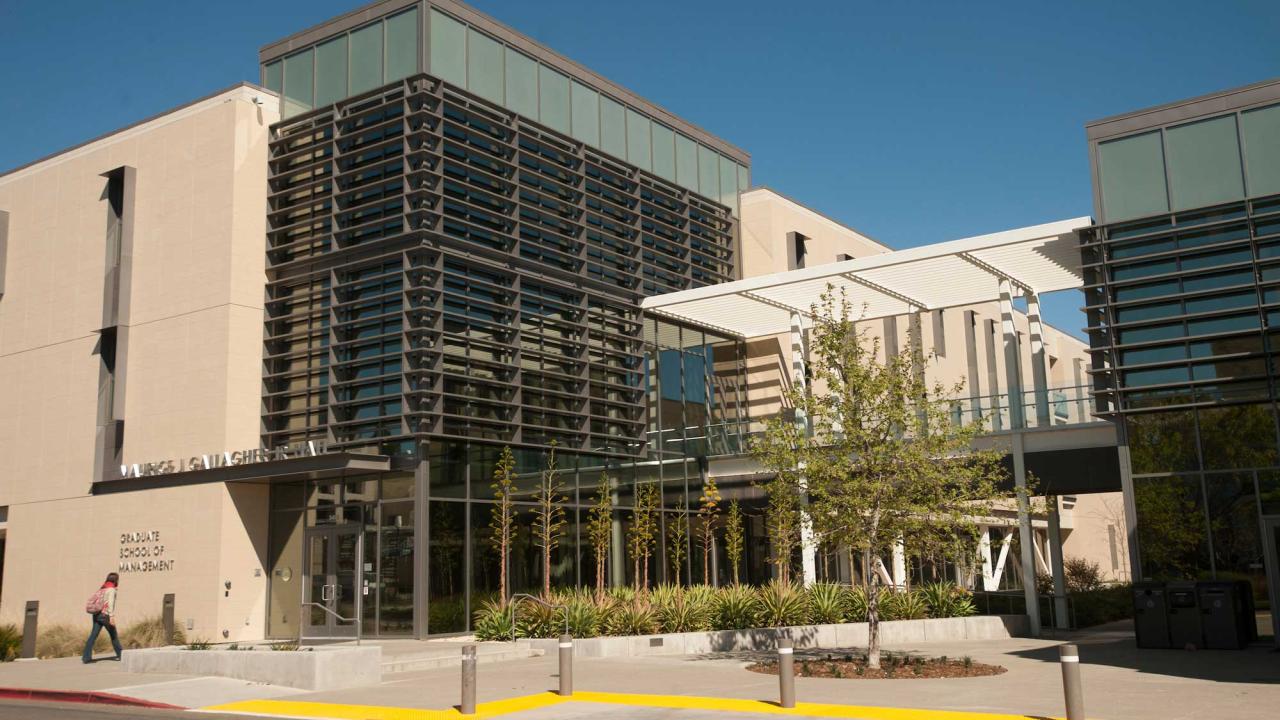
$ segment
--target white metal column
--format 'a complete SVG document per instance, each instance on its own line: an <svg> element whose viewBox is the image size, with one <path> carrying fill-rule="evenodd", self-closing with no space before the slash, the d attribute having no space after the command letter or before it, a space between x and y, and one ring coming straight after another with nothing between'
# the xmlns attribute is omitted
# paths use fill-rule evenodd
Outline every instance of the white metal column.
<svg viewBox="0 0 1280 720"><path fill-rule="evenodd" d="M807 483L803 466L797 468L799 475L800 490L804 507L801 514L801 529L802 580L805 586L813 584L816 580L816 551L812 524L808 508ZM790 327L793 383L795 388L802 392L806 389L807 346L804 341L802 317L797 311L790 314ZM812 427L802 408L796 408L796 420L807 438L812 435Z"/></svg>
<svg viewBox="0 0 1280 720"><path fill-rule="evenodd" d="M1037 591L1035 586L1034 543L1033 531L1030 515L1030 499L1027 493L1027 484L1022 431L1014 431L1012 447L1015 482L1018 495L1017 500L1022 581L1027 613L1032 637L1039 637L1041 633L1041 625Z"/></svg>
<svg viewBox="0 0 1280 720"><path fill-rule="evenodd" d="M1032 377L1037 427L1047 427L1050 423L1050 409L1047 382L1047 362L1038 295L1034 293L1027 293L1029 330L1031 349Z"/></svg>
<svg viewBox="0 0 1280 720"><path fill-rule="evenodd" d="M1001 278L998 283L1001 315L1002 337L1006 375L1006 390L1009 400L1010 428L1016 430L1025 428L1021 381L1021 368L1012 301L1012 284L1008 278Z"/></svg>

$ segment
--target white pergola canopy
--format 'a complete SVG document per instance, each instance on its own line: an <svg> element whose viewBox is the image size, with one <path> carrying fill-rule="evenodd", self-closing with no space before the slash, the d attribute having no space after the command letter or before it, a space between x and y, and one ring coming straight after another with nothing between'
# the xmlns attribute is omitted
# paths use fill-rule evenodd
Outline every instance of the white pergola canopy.
<svg viewBox="0 0 1280 720"><path fill-rule="evenodd" d="M647 312L716 329L746 338L789 332L794 312L806 317L828 285L844 291L854 308L865 308L864 320L901 315L915 311L970 305L999 299L999 283L1007 279L1015 290L1036 295L1083 286L1078 230L1092 224L1089 216L1060 221L773 274L646 298L641 305Z"/></svg>

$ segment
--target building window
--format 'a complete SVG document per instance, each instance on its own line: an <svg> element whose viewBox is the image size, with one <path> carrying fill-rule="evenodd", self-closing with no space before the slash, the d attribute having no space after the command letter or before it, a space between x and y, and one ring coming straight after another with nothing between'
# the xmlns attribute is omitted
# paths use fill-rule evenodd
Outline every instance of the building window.
<svg viewBox="0 0 1280 720"><path fill-rule="evenodd" d="M1160 131L1155 131L1098 144L1097 148L1103 209L1107 223L1111 222L1169 211L1165 181L1164 158Z"/></svg>
<svg viewBox="0 0 1280 720"><path fill-rule="evenodd" d="M650 122L648 118L628 108L627 113L627 160L632 164L644 170L652 170L651 153Z"/></svg>
<svg viewBox="0 0 1280 720"><path fill-rule="evenodd" d="M382 84L383 78L383 28L379 22L357 30L351 34L350 41L351 60L350 77L350 94L357 94L371 90Z"/></svg>
<svg viewBox="0 0 1280 720"><path fill-rule="evenodd" d="M572 136L589 145L598 147L600 143L600 93L574 80L571 85L571 118Z"/></svg>
<svg viewBox="0 0 1280 720"><path fill-rule="evenodd" d="M459 87L466 87L467 80L466 65L466 26L451 17L433 9L430 16L430 73Z"/></svg>
<svg viewBox="0 0 1280 720"><path fill-rule="evenodd" d="M669 128L655 122L652 126L652 146L653 172L664 179L675 182L677 178L675 151L675 132Z"/></svg>
<svg viewBox="0 0 1280 720"><path fill-rule="evenodd" d="M401 79L418 71L418 44L419 26L417 9L414 8L387 19L385 23L385 65L384 81L389 82Z"/></svg>
<svg viewBox="0 0 1280 720"><path fill-rule="evenodd" d="M539 65L539 118L542 123L553 129L566 134L570 132L570 119L569 78L545 65Z"/></svg>
<svg viewBox="0 0 1280 720"><path fill-rule="evenodd" d="M343 35L317 46L315 63L316 83L316 105L321 106L330 104L348 96L348 75L347 71L348 51L347 36ZM381 25L376 25L372 28L378 31L379 46L381 43ZM379 50L379 77L380 75L380 48Z"/></svg>
<svg viewBox="0 0 1280 720"><path fill-rule="evenodd" d="M504 59L503 46L497 41L477 31L473 28L469 28L467 38L467 88L473 93L491 101L501 103L504 99Z"/></svg>
<svg viewBox="0 0 1280 720"><path fill-rule="evenodd" d="M309 110L313 107L314 93L314 50L308 49L299 53L286 57L284 61L284 116L295 115Z"/></svg>
<svg viewBox="0 0 1280 720"><path fill-rule="evenodd" d="M533 119L538 118L538 66L534 60L510 48L505 49L505 106L512 111Z"/></svg>
<svg viewBox="0 0 1280 720"><path fill-rule="evenodd" d="M1242 198L1244 193L1235 115L1229 115L1170 128L1166 132L1170 190L1174 210L1194 208Z"/></svg>
<svg viewBox="0 0 1280 720"><path fill-rule="evenodd" d="M1241 113L1240 119L1249 195L1255 197L1280 193L1280 104Z"/></svg>

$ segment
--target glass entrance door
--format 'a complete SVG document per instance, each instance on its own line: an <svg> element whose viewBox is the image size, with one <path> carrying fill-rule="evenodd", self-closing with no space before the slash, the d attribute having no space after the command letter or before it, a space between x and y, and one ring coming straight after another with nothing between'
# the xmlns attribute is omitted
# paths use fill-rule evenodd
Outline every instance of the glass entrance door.
<svg viewBox="0 0 1280 720"><path fill-rule="evenodd" d="M362 533L360 524L349 524L310 529L306 531L306 557L304 561L308 576L304 585L304 605L302 635L306 638L343 638L356 636L361 609L363 577L361 562Z"/></svg>
<svg viewBox="0 0 1280 720"><path fill-rule="evenodd" d="M1262 538L1269 595L1270 613L1270 622L1275 643L1280 647L1280 516L1263 516L1262 521ZM1259 627L1260 634L1264 634L1264 628Z"/></svg>

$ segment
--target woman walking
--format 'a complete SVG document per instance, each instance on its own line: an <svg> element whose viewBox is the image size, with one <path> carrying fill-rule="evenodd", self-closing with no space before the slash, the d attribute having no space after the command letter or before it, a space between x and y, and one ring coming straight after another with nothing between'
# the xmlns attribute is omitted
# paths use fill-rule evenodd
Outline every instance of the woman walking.
<svg viewBox="0 0 1280 720"><path fill-rule="evenodd" d="M118 573L110 572L101 587L91 596L86 604L86 610L92 617L93 625L82 655L82 661L87 664L93 661L93 648L101 630L106 629L115 653L115 660L121 659L122 649L115 624L115 608L119 578Z"/></svg>

